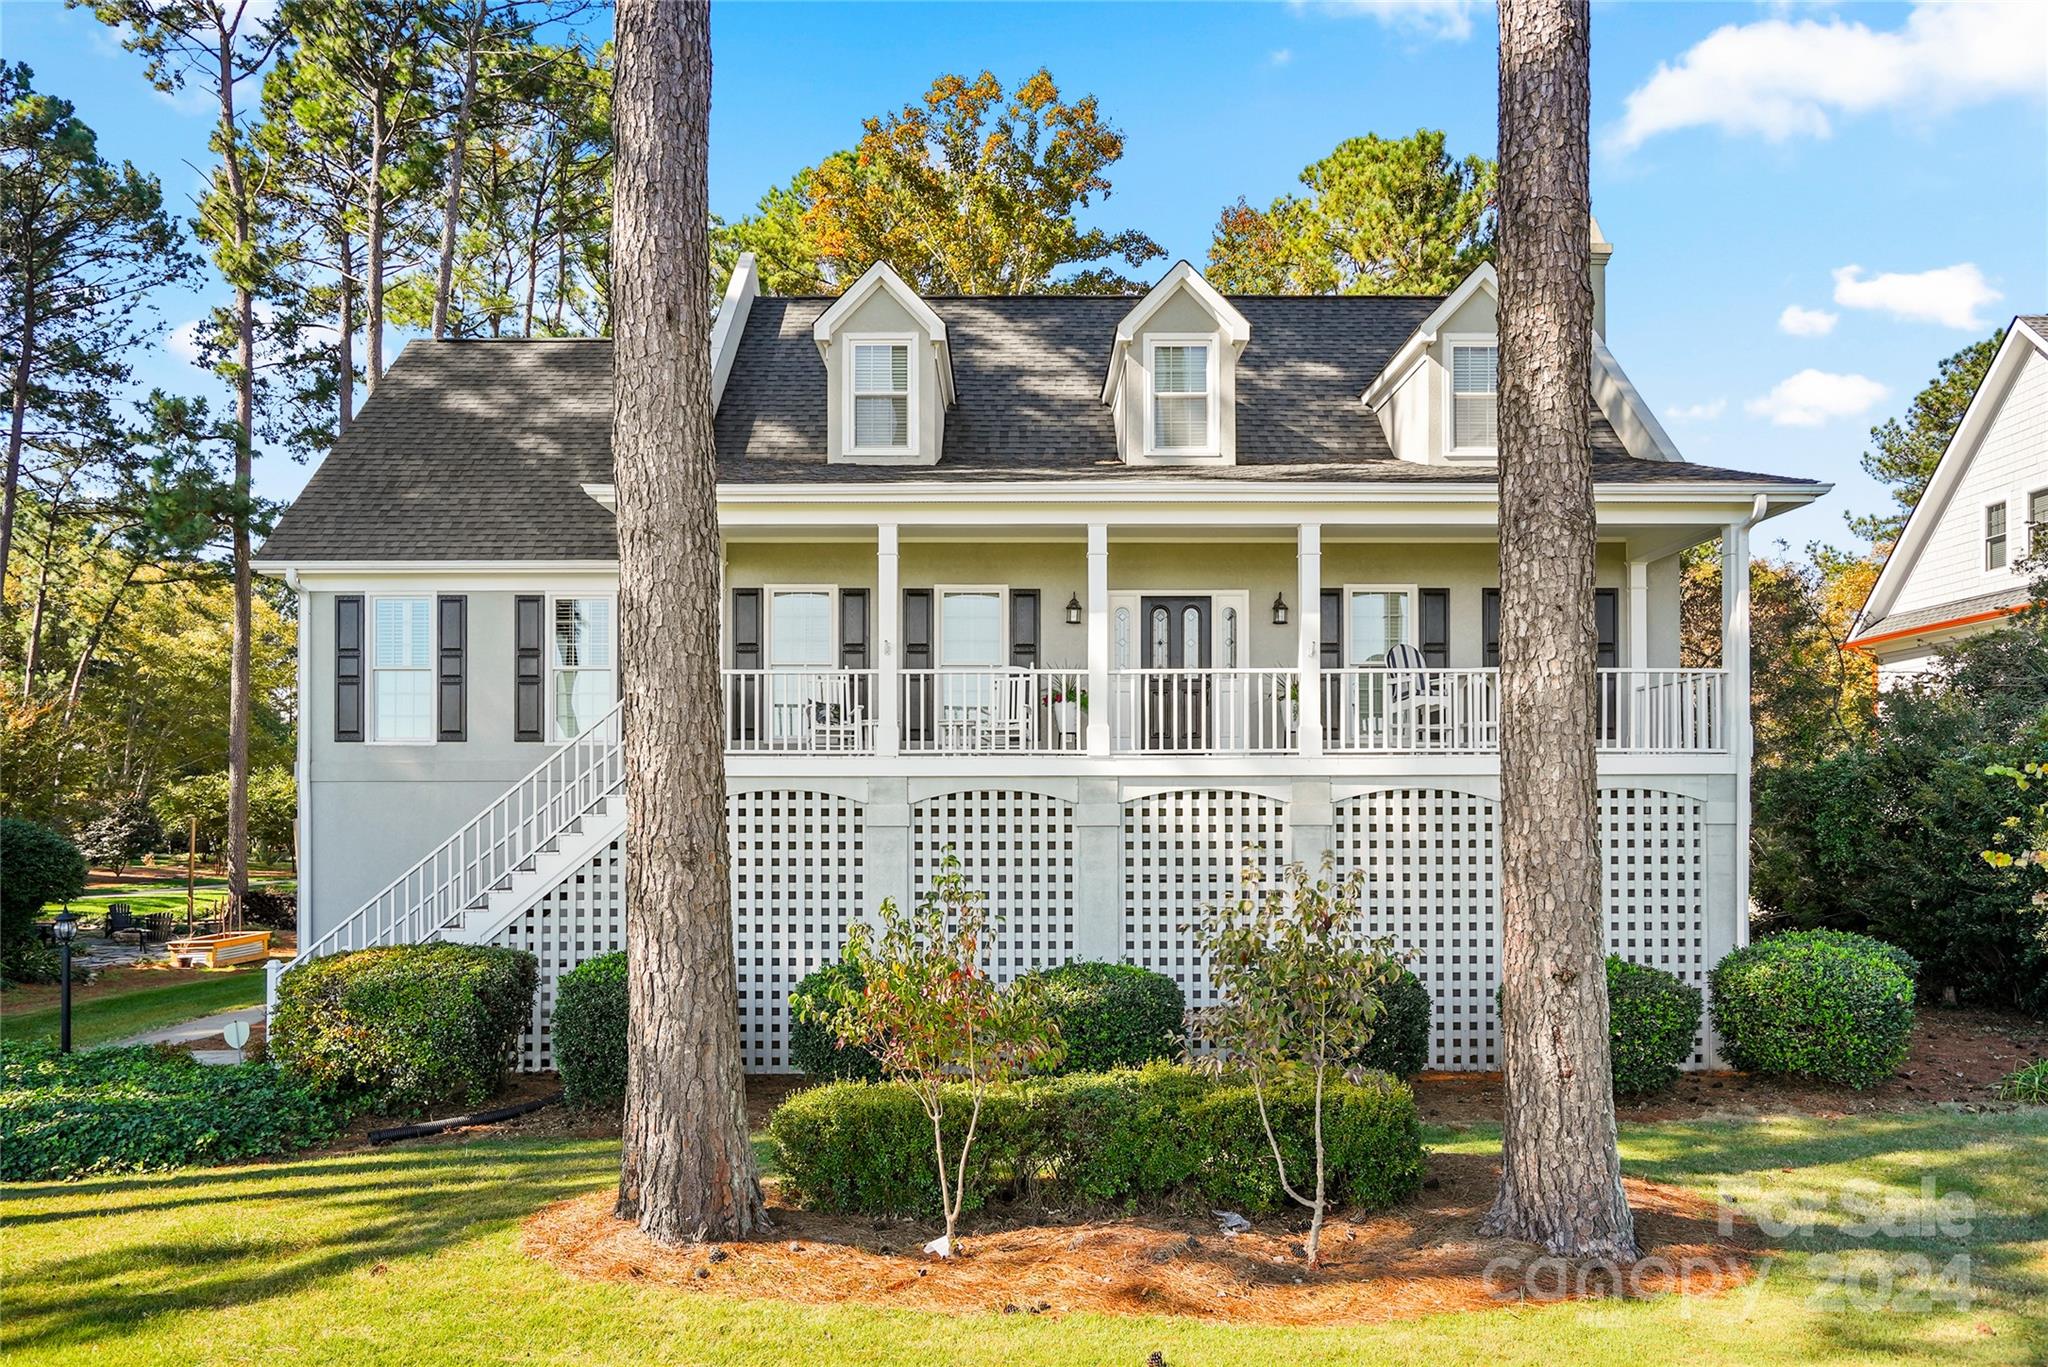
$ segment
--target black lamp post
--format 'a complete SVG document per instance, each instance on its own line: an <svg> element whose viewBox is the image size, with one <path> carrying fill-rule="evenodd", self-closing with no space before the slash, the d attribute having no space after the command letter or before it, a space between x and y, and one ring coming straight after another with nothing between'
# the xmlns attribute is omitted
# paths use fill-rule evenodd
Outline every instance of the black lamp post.
<svg viewBox="0 0 2048 1367"><path fill-rule="evenodd" d="M52 933L60 949L60 1053L70 1053L72 1046L71 1017L71 965L72 943L76 933L78 917L67 907L56 918Z"/></svg>

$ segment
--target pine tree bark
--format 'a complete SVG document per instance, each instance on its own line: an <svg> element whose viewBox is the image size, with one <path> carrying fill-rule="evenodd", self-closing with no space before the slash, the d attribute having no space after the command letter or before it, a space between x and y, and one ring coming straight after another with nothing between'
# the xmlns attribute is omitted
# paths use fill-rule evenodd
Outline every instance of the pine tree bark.
<svg viewBox="0 0 2048 1367"><path fill-rule="evenodd" d="M1608 1052L1609 1012L1604 967L1596 781L1595 515L1588 438L1591 315L1588 137L1590 24L1587 0L1503 0L1499 7L1499 437L1501 464L1501 904L1502 1022L1506 1107L1501 1188L1484 1224L1488 1233L1534 1242L1562 1256L1633 1260L1637 1250L1619 1167Z"/></svg>
<svg viewBox="0 0 2048 1367"><path fill-rule="evenodd" d="M482 38L487 0L476 0L464 33L463 81L448 151L448 173L431 326L432 338L442 340L447 334L453 263L460 220L467 145L470 136L478 74L478 51Z"/></svg>
<svg viewBox="0 0 2048 1367"><path fill-rule="evenodd" d="M620 568L620 624L624 691L629 992L628 1069L618 1214L663 1243L744 1236L764 1223L761 1195L745 1123L728 866L718 650L718 538L709 369L707 136L711 80L708 7L671 0L621 0L616 12L614 295L615 406L613 436Z"/></svg>
<svg viewBox="0 0 2048 1367"><path fill-rule="evenodd" d="M387 194L382 177L389 154L388 120L384 108L385 92L379 87L366 92L371 96L371 151L367 192L365 305L366 309L366 395L374 395L383 371L384 282L387 222Z"/></svg>
<svg viewBox="0 0 2048 1367"><path fill-rule="evenodd" d="M7 446L3 502L0 502L0 574L10 560L25 435L25 420L36 341L38 303L34 267L25 260L20 266L23 277L21 291L22 320L16 343L17 357L11 385L10 419Z"/></svg>
<svg viewBox="0 0 2048 1367"><path fill-rule="evenodd" d="M253 586L250 512L253 490L253 453L255 402L255 298L247 282L238 282L235 289L236 383L235 506L232 537L233 611L230 667L229 774L227 877L230 906L244 906L248 889L249 821L249 754L252 689L251 643ZM231 195L238 270L247 270L246 255L252 236L249 200L241 159L242 149L234 102L236 71L233 29L219 27L218 84L223 164Z"/></svg>

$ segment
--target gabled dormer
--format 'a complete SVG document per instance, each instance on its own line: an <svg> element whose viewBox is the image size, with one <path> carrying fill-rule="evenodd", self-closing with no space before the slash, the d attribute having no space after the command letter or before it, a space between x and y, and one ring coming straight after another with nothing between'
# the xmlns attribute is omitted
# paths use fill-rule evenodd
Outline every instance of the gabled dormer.
<svg viewBox="0 0 2048 1367"><path fill-rule="evenodd" d="M1236 464L1236 365L1251 335L1248 321L1185 260L1176 266L1118 323L1101 398L1112 410L1120 459L1128 465L1204 463Z"/></svg>
<svg viewBox="0 0 2048 1367"><path fill-rule="evenodd" d="M954 401L953 376L945 323L888 265L877 262L818 318L812 331L827 373L827 462L896 465L933 465L942 455L945 413Z"/></svg>
<svg viewBox="0 0 2048 1367"><path fill-rule="evenodd" d="M1492 265L1483 263L1462 282L1417 327L1364 394L1363 401L1379 422L1397 458L1419 464L1486 462L1497 460L1498 284Z"/></svg>

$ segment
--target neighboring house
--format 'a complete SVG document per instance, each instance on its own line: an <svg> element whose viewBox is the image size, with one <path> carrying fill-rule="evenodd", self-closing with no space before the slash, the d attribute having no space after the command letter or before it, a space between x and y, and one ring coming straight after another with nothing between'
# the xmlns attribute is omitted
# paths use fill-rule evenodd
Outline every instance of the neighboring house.
<svg viewBox="0 0 2048 1367"><path fill-rule="evenodd" d="M2048 553L2048 316L2016 317L1875 583L1848 644L1877 658L1880 687L1888 689L1930 674L1941 649L1966 636L1999 628L2030 602L2026 561Z"/></svg>
<svg viewBox="0 0 2048 1367"><path fill-rule="evenodd" d="M951 849L1000 913L990 961L999 978L1076 958L1126 959L1173 975L1199 1005L1211 992L1186 928L1203 906L1232 893L1243 860L1320 859L1364 870L1370 927L1403 945L1436 998L1435 1064L1494 1068L1499 756L1495 279L1484 267L1447 297L1223 297L1183 263L1143 297L921 298L881 266L836 298L761 298L745 258L719 310L713 339L732 882L746 1068L787 1069L785 994L886 897L913 898ZM285 515L258 560L300 595L301 954L435 938L517 945L539 955L544 982L524 1062L545 1067L553 983L578 961L624 944L609 344L593 341L412 342ZM1718 537L1731 564L1746 564L1752 524L1824 494L1825 485L1687 464L1603 344L1588 384L1597 503L1600 787L1609 946L1693 982L1746 935L1747 651L1729 671L1679 668L1679 554ZM1747 594L1727 601L1729 640L1747 639Z"/></svg>

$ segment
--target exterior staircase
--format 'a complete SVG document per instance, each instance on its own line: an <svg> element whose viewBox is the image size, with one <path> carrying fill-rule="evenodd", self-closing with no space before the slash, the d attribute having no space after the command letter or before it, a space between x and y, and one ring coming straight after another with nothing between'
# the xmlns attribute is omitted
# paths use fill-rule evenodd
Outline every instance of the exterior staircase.
<svg viewBox="0 0 2048 1367"><path fill-rule="evenodd" d="M442 941L479 944L491 939L623 833L626 824L620 705L616 705L602 717L559 747L442 844L356 910L299 950L290 962L269 964L265 1017L275 1008L278 980L299 963L328 954L380 946Z"/></svg>

